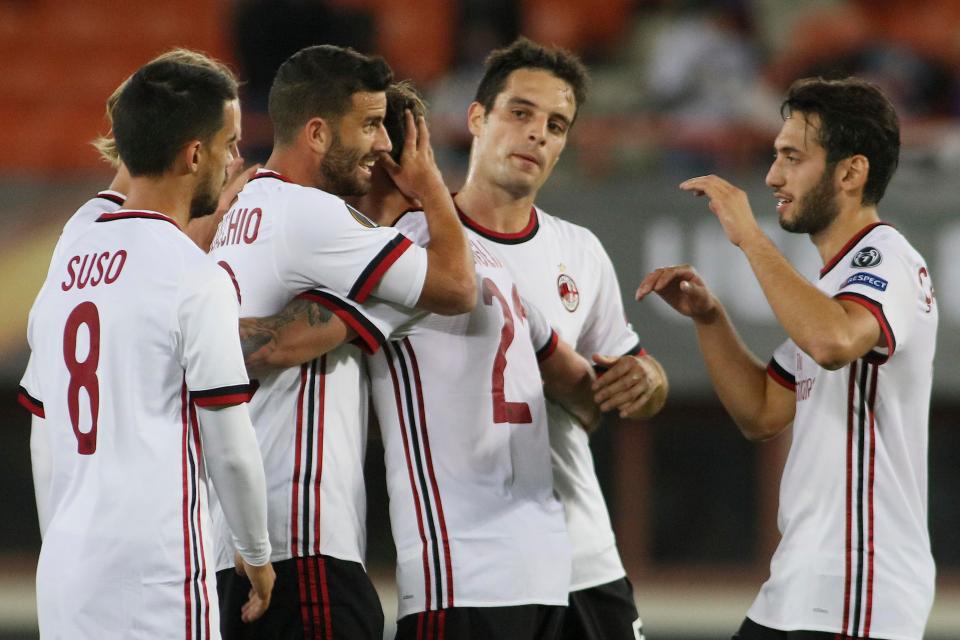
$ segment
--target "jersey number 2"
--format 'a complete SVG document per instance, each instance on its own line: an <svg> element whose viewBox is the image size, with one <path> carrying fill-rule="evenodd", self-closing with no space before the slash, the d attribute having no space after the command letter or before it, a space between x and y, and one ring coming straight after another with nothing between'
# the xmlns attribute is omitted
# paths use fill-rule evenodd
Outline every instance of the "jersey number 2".
<svg viewBox="0 0 960 640"><path fill-rule="evenodd" d="M97 375L100 347L100 321L98 309L94 303L87 301L76 306L68 317L65 325L63 347L64 359L70 378L67 390L67 398L68 410L74 433L78 443L77 450L80 455L91 455L96 451L99 404L99 381ZM91 421L91 428L86 433L80 430L80 389L85 390L89 402ZM89 337L89 347L84 361L77 360L77 338L81 325L86 325Z"/></svg>
<svg viewBox="0 0 960 640"><path fill-rule="evenodd" d="M492 306L494 297L499 302L503 316L504 322L501 331L501 336L494 362L492 377L493 417L495 423L525 424L533 422L528 404L523 402L511 402L506 400L504 390L504 381L507 362L506 353L514 338L515 333L513 313L507 301L494 282L488 278L484 278L482 282L483 303ZM514 300L520 299L514 289Z"/></svg>

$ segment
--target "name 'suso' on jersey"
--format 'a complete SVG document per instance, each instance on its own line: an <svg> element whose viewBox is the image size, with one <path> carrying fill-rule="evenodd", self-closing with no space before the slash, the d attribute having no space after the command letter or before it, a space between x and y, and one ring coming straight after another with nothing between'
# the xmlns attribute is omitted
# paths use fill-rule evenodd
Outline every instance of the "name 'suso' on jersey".
<svg viewBox="0 0 960 640"><path fill-rule="evenodd" d="M43 420L34 424L53 462L48 494L42 497L46 522L37 573L38 618L42 637L105 637L195 638L214 637L218 624L210 524L207 512L207 474L196 408L245 403L250 393L237 333L223 330L238 323L237 298L226 274L195 246L170 217L152 211L119 211L101 214L94 223L69 225L29 316L28 337L32 355L21 385L21 403Z"/></svg>
<svg viewBox="0 0 960 640"><path fill-rule="evenodd" d="M456 316L429 315L412 327L407 338L390 343L368 361L373 388L373 398L384 441L392 529L397 550L398 617L453 607L496 607L529 604L566 605L570 574L569 545L561 506L553 492L545 408L538 360L551 354L558 338L539 312L523 303L513 278L501 257L477 233L466 232L474 255L479 299L473 312ZM396 226L422 245L429 236L422 212L402 216Z"/></svg>
<svg viewBox="0 0 960 640"><path fill-rule="evenodd" d="M825 370L789 340L776 350L767 372L777 382L797 393L792 443L781 483L778 522L783 537L771 563L771 574L747 615L758 624L783 629L804 629L843 633L845 637L920 640L933 599L935 570L927 531L927 468L928 418L938 314L930 274L922 257L898 231L880 222L861 230L821 272L817 288L833 297L862 304L875 316L887 345L836 371Z"/></svg>
<svg viewBox="0 0 960 640"><path fill-rule="evenodd" d="M240 193L237 201L221 222L211 248L212 257L232 272L241 295L241 317L263 317L275 314L301 293L334 311L358 333L360 347L374 352L395 328L362 307L348 304L337 296L356 302L381 299L411 307L418 300L426 276L426 252L393 228L377 227L348 207L342 199L318 189L294 184L276 172L261 169ZM367 423L367 388L357 348L347 344L311 362L265 375L249 408L263 458L268 488L268 520L274 561L322 554L363 564L365 553L366 496L363 476ZM214 513L225 544L217 561L218 570L234 566L225 523Z"/></svg>
<svg viewBox="0 0 960 640"><path fill-rule="evenodd" d="M626 320L617 276L609 257L597 237L588 229L553 216L536 207L531 207L529 224L516 234L504 234L483 227L462 211L458 212L466 226L492 244L514 277L522 297L540 310L563 339L589 361L593 354L645 355L636 332ZM571 592L611 582L625 576L609 515L596 473L587 434L574 417L557 403L547 399L549 430L555 488L563 503L573 554Z"/></svg>

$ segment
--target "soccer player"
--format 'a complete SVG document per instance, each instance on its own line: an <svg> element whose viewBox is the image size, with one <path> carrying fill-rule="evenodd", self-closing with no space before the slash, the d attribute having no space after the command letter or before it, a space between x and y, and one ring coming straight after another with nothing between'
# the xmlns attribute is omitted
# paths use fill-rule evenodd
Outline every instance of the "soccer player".
<svg viewBox="0 0 960 640"><path fill-rule="evenodd" d="M590 364L557 338L540 313L522 303L509 270L484 240L470 231L470 243L473 248L481 297L472 313L451 317L432 315L420 321L401 342L390 343L369 360L375 403L385 447L393 529L398 552L399 637L554 638L559 630L569 582L569 549L560 505L553 496L541 375L550 394L561 399L582 424L592 427L599 415L592 398ZM324 348L323 328L302 320L303 311L291 306L278 316L256 320L275 346L267 364L291 364L282 358L307 357ZM373 170L375 189L361 199L385 221L397 218L411 205L376 165ZM388 91L388 120L394 140L413 127L413 113L423 112L423 105L407 86L392 86ZM421 212L404 214L396 224L424 243L427 231ZM403 119L392 116L410 109Z"/></svg>
<svg viewBox="0 0 960 640"><path fill-rule="evenodd" d="M256 619L268 606L273 583L263 470L246 407L249 387L237 336L221 329L237 322L237 298L226 273L210 261L181 231L191 218L214 210L236 145L236 81L219 71L172 61L155 61L144 66L127 81L113 110L116 145L130 176L126 207L65 231L45 282L31 311L28 334L32 355L22 382L20 400L34 415L30 444L43 543L37 572L38 613L41 636L87 638L219 638L206 486L208 475L217 488L242 566L254 585L244 615Z"/></svg>
<svg viewBox="0 0 960 640"><path fill-rule="evenodd" d="M622 417L641 418L652 416L665 404L667 378L657 361L644 350L636 333L626 322L616 272L600 241L587 229L551 215L535 206L536 197L561 155L578 112L586 98L587 71L571 53L521 39L487 57L485 72L468 112L468 126L474 138L466 182L454 198L463 223L494 246L512 272L522 297L539 308L565 341L598 365L597 400L604 411L616 409ZM567 526L573 547L573 569L563 638L620 639L639 637L642 632L630 584L618 554L610 520L594 468L588 438L575 419L558 404L547 401L555 487L564 504Z"/></svg>
<svg viewBox="0 0 960 640"><path fill-rule="evenodd" d="M324 319L338 312L360 337L360 346L374 351L393 329L346 301L378 300L445 313L461 313L474 307L476 294L471 254L448 192L436 167L424 121L417 123L413 143L405 146L402 166L391 165L393 180L410 196L423 204L433 240L425 247L417 246L395 229L379 227L337 196L362 194L370 188L372 165L392 147L383 126L391 70L383 59L332 46L312 46L295 53L279 68L270 93L269 110L274 126L274 148L263 170L254 175L222 222L212 244L211 255L234 275L244 317L277 314L295 295L323 286L343 297L318 293ZM278 579L275 602L265 617L254 625L240 625L240 607L249 588L231 569L233 557L223 553L218 562L224 636L258 638L337 637L381 639L383 620L379 600L363 566L365 547L365 492L362 471L366 437L366 388L357 347L346 345L302 366L265 374L250 407L267 474L270 533Z"/></svg>
<svg viewBox="0 0 960 640"><path fill-rule="evenodd" d="M649 273L637 291L638 300L655 291L681 314L692 317L707 369L722 402L748 440L772 439L793 424L793 438L781 481L778 523L783 536L771 562L771 573L734 638L745 640L864 638L920 640L934 598L934 568L927 528L927 457L928 417L938 313L930 273L922 257L896 229L880 221L877 206L899 161L899 122L890 101L873 85L855 78L841 80L806 79L795 82L781 108L784 124L774 143L775 158L765 180L775 196L780 225L789 232L809 234L824 264L814 285L797 273L757 224L745 193L717 176L695 177L679 185L683 190L706 196L728 239L743 252L787 337L765 368L742 344L720 303L690 266L669 267Z"/></svg>

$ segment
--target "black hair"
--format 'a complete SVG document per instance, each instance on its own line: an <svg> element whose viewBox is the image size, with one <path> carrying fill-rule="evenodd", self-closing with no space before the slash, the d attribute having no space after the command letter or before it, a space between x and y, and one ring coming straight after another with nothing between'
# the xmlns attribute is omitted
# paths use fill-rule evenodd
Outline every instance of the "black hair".
<svg viewBox="0 0 960 640"><path fill-rule="evenodd" d="M170 168L178 151L186 144L193 140L209 141L224 125L224 107L226 102L237 98L237 84L234 78L222 70L173 60L159 60L146 64L131 76L117 98L112 114L113 120L112 126L118 153L132 176L155 176L163 174Z"/></svg>
<svg viewBox="0 0 960 640"><path fill-rule="evenodd" d="M827 80L820 78L804 78L793 83L781 107L781 114L785 119L797 111L808 116L817 114L819 121L818 143L827 151L827 164L834 164L840 160L859 154L865 156L869 163L869 171L862 198L863 204L872 205L880 201L898 165L900 145L899 121L893 105L876 85L855 77L836 80Z"/></svg>
<svg viewBox="0 0 960 640"><path fill-rule="evenodd" d="M301 127L313 117L337 119L350 110L352 95L358 92L384 92L393 78L392 71L384 59L378 56L367 56L352 49L330 45L318 45L304 48L291 56L279 67L269 93L268 109L274 128L275 143L283 144L291 142Z"/></svg>

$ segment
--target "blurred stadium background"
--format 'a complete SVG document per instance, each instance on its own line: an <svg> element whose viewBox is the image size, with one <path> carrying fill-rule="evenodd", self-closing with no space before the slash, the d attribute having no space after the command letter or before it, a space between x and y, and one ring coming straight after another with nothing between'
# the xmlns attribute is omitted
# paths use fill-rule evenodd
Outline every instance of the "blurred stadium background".
<svg viewBox="0 0 960 640"><path fill-rule="evenodd" d="M960 365L960 215L960 0L206 0L128 1L0 0L0 209L5 230L0 236L0 421L0 505L0 638L36 638L33 577L39 544L30 472L28 415L16 406L15 390L26 361L25 321L64 219L111 177L87 142L106 130L103 102L120 81L142 63L174 45L200 49L230 62L244 80L244 151L247 161L263 160L272 138L264 100L274 71L283 58L304 45L329 42L385 55L399 78L410 77L423 89L431 106L435 148L452 189L462 182L469 142L464 116L487 52L521 34L578 51L592 68L594 84L560 165L539 200L543 208L591 227L603 241L617 266L630 319L672 378L668 409L645 425L609 421L594 439L597 464L614 516L621 548L650 640L729 638L763 580L777 537L775 522L778 480L790 436L759 445L745 443L716 401L700 363L692 329L658 302L632 303L632 291L650 267L691 261L723 298L748 344L765 358L782 337L747 266L700 201L680 195L675 186L683 177L717 172L748 189L756 212L782 247L808 274L816 274L819 259L805 238L788 238L776 225L773 199L763 182L779 122L778 101L791 80L806 75L865 75L883 86L899 106L904 142L901 165L880 211L906 232L931 265L942 312L930 437L930 527L939 570L937 599L926 636L932 640L960 639L960 464ZM380 445L370 443L369 566L378 579L389 625L393 613L392 558Z"/></svg>

